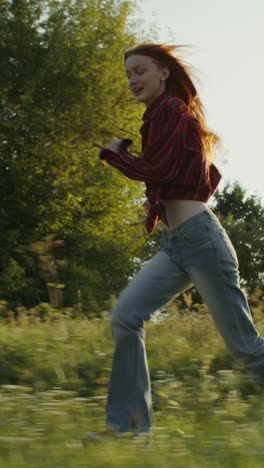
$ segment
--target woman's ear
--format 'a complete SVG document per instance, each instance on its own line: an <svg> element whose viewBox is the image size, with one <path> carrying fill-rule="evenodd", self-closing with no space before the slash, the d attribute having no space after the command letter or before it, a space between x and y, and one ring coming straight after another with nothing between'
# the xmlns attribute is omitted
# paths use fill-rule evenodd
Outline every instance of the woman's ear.
<svg viewBox="0 0 264 468"><path fill-rule="evenodd" d="M165 69L164 69L162 77L162 81L165 81L169 78L170 74L170 70L167 68Z"/></svg>

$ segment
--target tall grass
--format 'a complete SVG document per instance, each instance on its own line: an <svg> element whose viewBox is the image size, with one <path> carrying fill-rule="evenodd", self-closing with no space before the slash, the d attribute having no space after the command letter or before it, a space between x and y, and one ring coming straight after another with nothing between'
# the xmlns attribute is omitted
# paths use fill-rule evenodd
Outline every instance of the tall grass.
<svg viewBox="0 0 264 468"><path fill-rule="evenodd" d="M23 309L11 313L3 303L0 333L0 468L24 466L29 468L86 467L125 467L130 466L159 467L163 466L178 467L220 466L250 468L263 466L264 402L263 394L255 382L229 354L203 306L196 307L197 313L183 311L177 303L168 307L164 320L157 319L146 324L147 339L146 344L152 383L154 414L153 443L147 448L138 441L115 440L102 446L93 443L83 446L81 437L89 430L103 429L105 422L105 405L112 360L113 345L109 327L109 316L105 311L100 318L87 319L78 309L65 310L63 314L44 304L30 311ZM264 335L264 313L262 300L253 299L252 310L258 330Z"/></svg>

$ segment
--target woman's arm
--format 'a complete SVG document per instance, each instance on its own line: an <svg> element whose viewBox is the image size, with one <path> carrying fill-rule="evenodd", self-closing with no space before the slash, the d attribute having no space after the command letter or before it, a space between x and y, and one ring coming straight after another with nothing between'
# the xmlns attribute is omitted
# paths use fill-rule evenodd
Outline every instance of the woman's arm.
<svg viewBox="0 0 264 468"><path fill-rule="evenodd" d="M127 139L121 140L117 140L119 143L116 148L116 153L107 147L101 150L100 154L100 158L105 160L111 165L120 170L123 174L132 179L150 183L165 184L174 179L178 174L186 160L185 157L193 151L201 151L201 144L199 124L185 111L176 103L175 104L166 123L161 126L158 121L152 123L155 125L152 131L153 139L144 149L140 157L135 157L128 152L127 147L133 142Z"/></svg>

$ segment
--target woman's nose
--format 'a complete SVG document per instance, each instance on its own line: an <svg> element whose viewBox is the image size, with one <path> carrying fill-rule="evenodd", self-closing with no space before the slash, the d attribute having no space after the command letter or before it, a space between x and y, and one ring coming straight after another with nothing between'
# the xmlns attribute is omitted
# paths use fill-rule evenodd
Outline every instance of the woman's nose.
<svg viewBox="0 0 264 468"><path fill-rule="evenodd" d="M136 84L137 82L137 77L136 79L135 75L131 75L128 81L130 87Z"/></svg>

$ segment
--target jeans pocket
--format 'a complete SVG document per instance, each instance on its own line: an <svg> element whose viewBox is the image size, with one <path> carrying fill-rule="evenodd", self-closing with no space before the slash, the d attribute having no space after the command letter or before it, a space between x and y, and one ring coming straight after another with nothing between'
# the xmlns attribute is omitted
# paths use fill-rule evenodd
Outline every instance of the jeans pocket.
<svg viewBox="0 0 264 468"><path fill-rule="evenodd" d="M206 223L201 224L195 225L187 230L187 228L183 233L183 239L186 245L190 246L191 247L197 247L207 243L211 241L211 238L209 230Z"/></svg>

